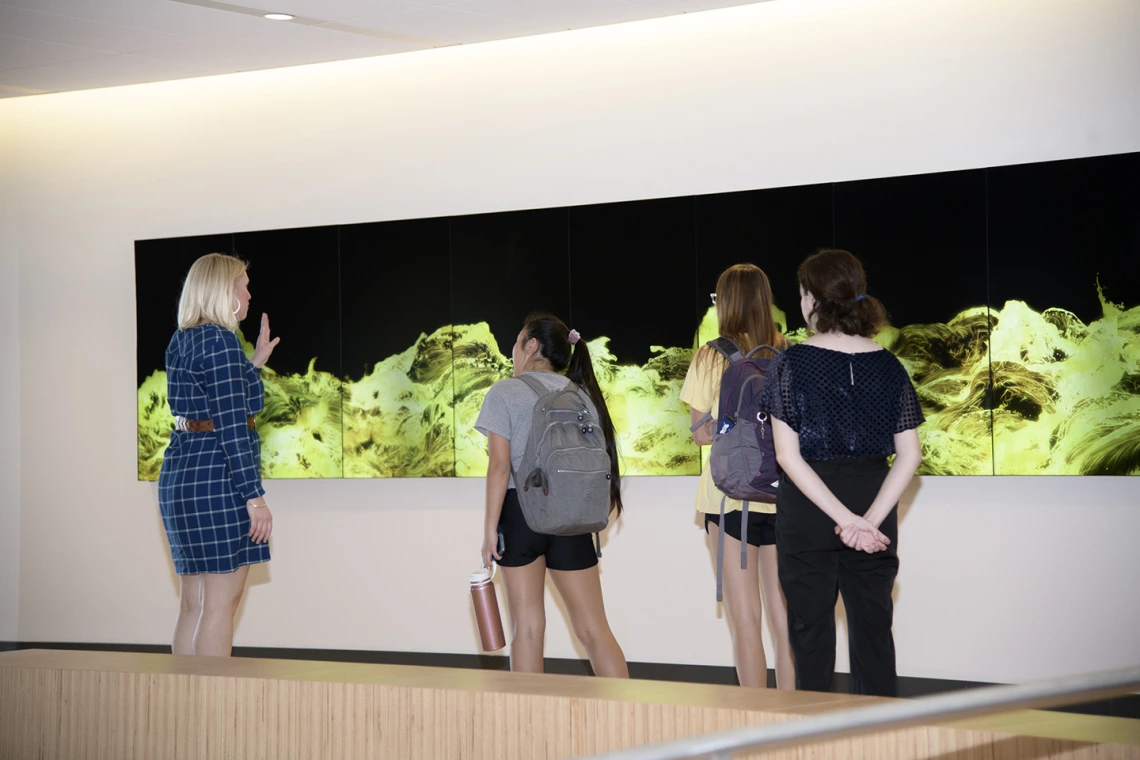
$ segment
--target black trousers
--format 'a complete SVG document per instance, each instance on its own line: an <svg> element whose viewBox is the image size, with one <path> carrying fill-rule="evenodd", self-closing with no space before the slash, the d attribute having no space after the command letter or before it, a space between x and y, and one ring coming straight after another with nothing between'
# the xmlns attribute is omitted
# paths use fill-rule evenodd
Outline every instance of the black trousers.
<svg viewBox="0 0 1140 760"><path fill-rule="evenodd" d="M785 476L778 490L776 527L779 576L786 599L790 638L795 664L797 690L831 691L836 647L835 603L841 592L847 615L853 693L897 697L897 676L892 628L893 610L892 592L898 569L897 544L897 509L893 509L879 528L892 542L884 552L869 554L845 547L834 531L835 523ZM858 458L808 462L839 500L857 515L866 513L890 469L882 457Z"/></svg>

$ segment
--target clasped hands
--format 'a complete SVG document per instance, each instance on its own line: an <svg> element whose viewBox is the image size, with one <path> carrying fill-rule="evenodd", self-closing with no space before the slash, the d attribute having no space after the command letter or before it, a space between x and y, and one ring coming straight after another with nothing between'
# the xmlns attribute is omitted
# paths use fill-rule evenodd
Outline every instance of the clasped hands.
<svg viewBox="0 0 1140 760"><path fill-rule="evenodd" d="M863 517L853 515L851 520L843 525L836 525L835 532L847 547L871 554L885 550L890 543L890 539L885 536L874 524Z"/></svg>

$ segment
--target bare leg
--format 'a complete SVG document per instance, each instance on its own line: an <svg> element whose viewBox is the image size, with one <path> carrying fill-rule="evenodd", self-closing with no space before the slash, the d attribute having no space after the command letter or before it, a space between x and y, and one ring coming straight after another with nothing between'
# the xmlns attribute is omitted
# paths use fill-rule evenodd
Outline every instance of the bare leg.
<svg viewBox="0 0 1140 760"><path fill-rule="evenodd" d="M543 673L545 621L544 594L546 569L545 558L540 556L531 564L520 567L501 567L506 588L511 626L511 641L510 650L511 670L517 672Z"/></svg>
<svg viewBox="0 0 1140 760"><path fill-rule="evenodd" d="M233 573L207 573L202 576L202 610L194 638L194 654L227 657L231 655L233 634L234 617L243 594L249 566L243 566Z"/></svg>
<svg viewBox="0 0 1140 760"><path fill-rule="evenodd" d="M200 617L202 608L202 588L201 575L180 575L180 605L179 614L173 636L172 653L176 655L194 655L194 633Z"/></svg>
<svg viewBox="0 0 1140 760"><path fill-rule="evenodd" d="M605 613L600 582L599 568L595 566L584 570L570 571L550 571L553 581L567 607L575 634L586 649L595 674L603 677L628 678L628 668L624 655L609 626Z"/></svg>
<svg viewBox="0 0 1140 760"><path fill-rule="evenodd" d="M786 604L779 581L777 563L777 554L775 545L759 546L759 565L760 583L767 616L769 629L775 648L775 671L777 688L784 690L795 690L795 675L788 629Z"/></svg>
<svg viewBox="0 0 1140 760"><path fill-rule="evenodd" d="M734 657L740 686L760 688L767 688L767 666L762 639L763 612L759 586L758 559L759 554L757 547L749 545L747 549L747 568L742 569L738 559L740 555L740 541L726 534L724 538L724 559L723 563L724 599L734 647ZM710 523L708 527L711 551L716 552L719 526Z"/></svg>

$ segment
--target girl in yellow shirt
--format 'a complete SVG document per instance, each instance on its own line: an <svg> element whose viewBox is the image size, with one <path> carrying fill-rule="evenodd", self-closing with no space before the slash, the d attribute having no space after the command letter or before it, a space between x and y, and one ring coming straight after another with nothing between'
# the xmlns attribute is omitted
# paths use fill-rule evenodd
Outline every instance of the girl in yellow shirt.
<svg viewBox="0 0 1140 760"><path fill-rule="evenodd" d="M731 560L723 563L724 596L734 647L734 661L741 686L767 687L767 665L761 633L763 607L767 608L769 629L775 646L775 668L777 688L794 689L795 680L788 633L786 607L778 579L775 540L775 504L749 502L746 570ZM724 271L718 279L715 297L719 335L733 341L744 353L761 344L783 348L787 343L772 317L773 298L768 278L762 270L751 264L737 264ZM694 441L703 447L712 443L712 423L718 418L721 375L727 367L726 359L705 344L696 352L679 397L690 406L693 425L710 413L713 418L693 432ZM702 513L711 551L716 552L722 494L713 483L706 456L695 501L698 512ZM727 498L725 505L725 557L740 556L742 502Z"/></svg>

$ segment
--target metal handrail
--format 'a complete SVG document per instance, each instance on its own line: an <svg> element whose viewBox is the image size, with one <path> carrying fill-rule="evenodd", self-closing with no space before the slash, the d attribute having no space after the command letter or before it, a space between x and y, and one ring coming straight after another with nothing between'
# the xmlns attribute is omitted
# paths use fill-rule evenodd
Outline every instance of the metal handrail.
<svg viewBox="0 0 1140 760"><path fill-rule="evenodd" d="M768 750L917 725L929 725L976 716L1022 709L1050 707L1118 696L1140 689L1140 666L1125 669L1043 680L1020 685L994 686L845 710L773 724L754 726L593 756L591 760L727 760L737 753Z"/></svg>

